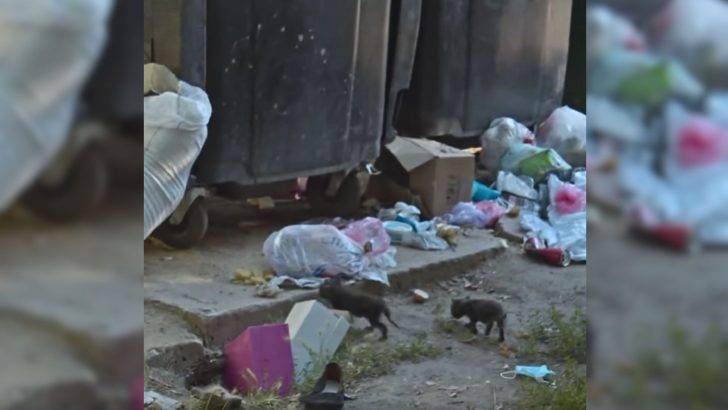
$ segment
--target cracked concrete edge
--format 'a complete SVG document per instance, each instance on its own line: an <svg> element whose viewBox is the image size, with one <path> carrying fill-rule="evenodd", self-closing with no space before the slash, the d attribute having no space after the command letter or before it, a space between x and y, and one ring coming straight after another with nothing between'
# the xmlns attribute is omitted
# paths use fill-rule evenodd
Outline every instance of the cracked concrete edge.
<svg viewBox="0 0 728 410"><path fill-rule="evenodd" d="M145 306L149 305L177 315L189 326L192 333L202 339L205 349L218 350L249 326L280 321L284 319L295 303L316 298L317 290L312 290L292 297L278 300L273 300L269 303L229 311L221 314L211 315L197 315L172 305L156 300L145 301ZM449 279L477 265L490 258L494 258L504 252L508 245L504 242L492 247L456 258L444 260L390 275L390 287L386 288L370 283L357 283L356 285L374 293L380 294L387 292L401 293L418 286L424 286L430 283ZM165 355L174 355L175 346L169 346ZM181 343L178 348L183 350L185 343Z"/></svg>
<svg viewBox="0 0 728 410"><path fill-rule="evenodd" d="M2 307L5 314L11 313L17 319L22 320L30 325L37 326L60 336L74 352L76 357L95 372L100 384L113 389L117 387L124 389L128 387L129 382L142 373L142 364L137 360L143 352L143 328L120 337L108 338L99 338L85 331L66 326L58 321L19 309Z"/></svg>

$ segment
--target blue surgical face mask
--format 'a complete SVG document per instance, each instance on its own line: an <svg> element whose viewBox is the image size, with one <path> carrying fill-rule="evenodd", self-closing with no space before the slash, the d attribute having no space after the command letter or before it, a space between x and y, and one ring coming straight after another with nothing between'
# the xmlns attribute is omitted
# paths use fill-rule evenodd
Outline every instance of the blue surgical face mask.
<svg viewBox="0 0 728 410"><path fill-rule="evenodd" d="M536 366L525 366L517 365L514 370L501 373L501 377L508 379L514 379L518 375L526 376L534 379L540 382L545 383L550 383L545 378L550 375L556 374L546 366L548 365Z"/></svg>

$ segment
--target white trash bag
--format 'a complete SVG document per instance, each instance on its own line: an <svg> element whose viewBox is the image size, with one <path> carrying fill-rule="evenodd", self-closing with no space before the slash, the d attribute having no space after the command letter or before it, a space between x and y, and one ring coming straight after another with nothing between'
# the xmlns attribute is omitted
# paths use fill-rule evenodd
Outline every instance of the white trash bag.
<svg viewBox="0 0 728 410"><path fill-rule="evenodd" d="M335 274L342 273L362 279L377 281L389 285L386 269L395 266L394 256L395 248L390 247L387 252L372 257L365 253L365 249L332 225L291 225L271 234L266 240L263 247L263 252L268 262L277 275L289 277L296 279L311 277L324 272Z"/></svg>
<svg viewBox="0 0 728 410"><path fill-rule="evenodd" d="M489 178L495 180L500 166L501 157L508 148L517 143L532 142L534 136L527 127L513 119L504 117L496 119L492 121L489 128L481 137L481 142L482 150L480 158L481 165L488 173Z"/></svg>
<svg viewBox="0 0 728 410"><path fill-rule="evenodd" d="M144 235L145 239L175 210L184 196L191 169L202 148L207 136L207 127L211 114L211 105L206 93L201 89L180 81L177 90L170 90L157 95L144 98Z"/></svg>
<svg viewBox="0 0 728 410"><path fill-rule="evenodd" d="M0 147L0 212L5 211L30 184L42 173L64 146L69 136L80 93L104 48L107 35L107 22L114 0L69 0L63 1L29 0L21 2L0 1Z"/></svg>
<svg viewBox="0 0 728 410"><path fill-rule="evenodd" d="M539 145L544 147L553 149L558 153L573 167L584 167L586 164L586 141L587 126L586 115L567 106L563 106L553 111L552 113L539 128L536 139Z"/></svg>

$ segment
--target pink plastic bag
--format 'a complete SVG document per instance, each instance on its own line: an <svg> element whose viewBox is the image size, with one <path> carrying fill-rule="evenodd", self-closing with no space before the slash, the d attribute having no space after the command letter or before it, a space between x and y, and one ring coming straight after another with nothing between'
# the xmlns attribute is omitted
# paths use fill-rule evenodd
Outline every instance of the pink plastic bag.
<svg viewBox="0 0 728 410"><path fill-rule="evenodd" d="M360 245L364 247L367 243L371 243L372 248L368 254L373 256L381 254L387 251L390 246L390 238L385 229L381 220L371 217L351 223L347 228L343 230L344 234Z"/></svg>
<svg viewBox="0 0 728 410"><path fill-rule="evenodd" d="M686 122L679 132L678 137L678 157L680 162L683 166L690 167L708 165L725 159L728 155L728 132L707 118L695 117Z"/></svg>
<svg viewBox="0 0 728 410"><path fill-rule="evenodd" d="M504 209L494 201L485 200L487 201L482 201L475 204L475 207L482 212L485 216L485 226L490 227L494 226L498 221L505 213L505 209Z"/></svg>
<svg viewBox="0 0 728 410"><path fill-rule="evenodd" d="M556 191L554 198L556 211L560 214L569 214L586 211L586 192L571 184L564 184Z"/></svg>

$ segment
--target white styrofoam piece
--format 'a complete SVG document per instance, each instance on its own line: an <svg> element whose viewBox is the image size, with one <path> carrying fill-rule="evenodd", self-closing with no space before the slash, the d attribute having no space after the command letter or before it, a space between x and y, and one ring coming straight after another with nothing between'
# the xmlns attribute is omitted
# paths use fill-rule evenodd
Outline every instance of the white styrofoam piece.
<svg viewBox="0 0 728 410"><path fill-rule="evenodd" d="M302 382L317 362L325 364L330 360L343 340L349 328L349 324L344 318L335 314L318 301L312 300L297 303L292 309L285 322L288 326L294 361L296 383Z"/></svg>

